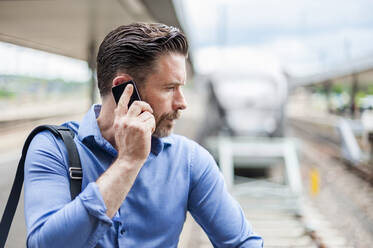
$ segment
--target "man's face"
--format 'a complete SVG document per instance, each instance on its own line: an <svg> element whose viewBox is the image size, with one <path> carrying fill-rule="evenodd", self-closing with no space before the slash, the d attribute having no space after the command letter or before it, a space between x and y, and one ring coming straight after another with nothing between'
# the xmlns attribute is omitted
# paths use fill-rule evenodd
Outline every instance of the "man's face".
<svg viewBox="0 0 373 248"><path fill-rule="evenodd" d="M156 128L153 135L157 137L163 137L167 136L171 133L176 119L180 118L180 111L186 108L187 106L182 90L182 86L184 86L186 79L185 58L183 55L172 53L161 55L156 62L156 68L154 72L148 76L140 92L142 100L143 100L150 104L153 109L156 123Z"/></svg>

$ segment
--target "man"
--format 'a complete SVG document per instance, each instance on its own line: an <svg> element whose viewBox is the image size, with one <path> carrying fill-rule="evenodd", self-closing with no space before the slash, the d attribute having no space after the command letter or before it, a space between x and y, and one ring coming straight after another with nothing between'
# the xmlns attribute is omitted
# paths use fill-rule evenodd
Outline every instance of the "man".
<svg viewBox="0 0 373 248"><path fill-rule="evenodd" d="M64 124L76 133L75 139L82 164L83 176L82 191L74 200L70 200L67 150L62 141L47 132L39 133L31 143L25 163L25 213L28 232L27 243L28 247L176 247L185 219L186 211L190 211L193 216L206 232L215 247L262 247L262 239L254 234L237 202L232 199L225 188L223 180L213 159L207 151L192 141L177 135L171 135L172 128L181 111L187 107L182 91L186 80L185 61L188 51L188 44L186 38L178 29L160 24L141 24L137 23L117 28L108 34L100 46L97 58L97 71L98 85L102 99L102 105L94 105L80 123L71 122ZM131 79L136 82L142 101L135 101L128 109L128 103L134 86L127 86L117 106L111 93L111 88Z"/></svg>

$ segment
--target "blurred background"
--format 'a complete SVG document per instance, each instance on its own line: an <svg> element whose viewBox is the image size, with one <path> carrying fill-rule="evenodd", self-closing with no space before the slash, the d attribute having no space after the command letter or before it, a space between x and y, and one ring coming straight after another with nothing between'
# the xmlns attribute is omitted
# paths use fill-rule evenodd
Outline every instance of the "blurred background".
<svg viewBox="0 0 373 248"><path fill-rule="evenodd" d="M213 154L231 192L243 208L255 231L263 236L266 247L373 247L373 14L373 2L369 0L315 0L247 0L204 0L57 0L53 1L35 0L0 0L0 213L2 213L9 193L24 140L33 128L41 124L59 124L71 120L80 120L91 104L100 102L96 84L95 61L98 46L108 32L120 25L135 22L159 22L178 27L185 32L191 44L187 65L188 81L184 89L188 105L174 131L195 140ZM207 236L188 214L178 247L212 247ZM23 216L23 204L22 199L6 247L25 247L26 231Z"/></svg>

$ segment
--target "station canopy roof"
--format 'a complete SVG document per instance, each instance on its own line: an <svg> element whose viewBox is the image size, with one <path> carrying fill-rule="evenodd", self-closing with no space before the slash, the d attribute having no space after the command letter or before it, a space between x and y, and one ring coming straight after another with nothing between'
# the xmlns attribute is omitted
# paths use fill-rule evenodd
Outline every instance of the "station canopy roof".
<svg viewBox="0 0 373 248"><path fill-rule="evenodd" d="M351 77L353 74L358 75L361 83L366 84L371 84L371 80L373 76L373 58L370 56L364 58L352 60L347 63L336 65L331 68L320 73L304 77L294 78L290 78L290 82L292 89L300 86L304 86L324 83L327 81L337 81L343 83L351 83Z"/></svg>
<svg viewBox="0 0 373 248"><path fill-rule="evenodd" d="M5 42L49 52L88 61L93 51L97 51L98 46L108 32L122 24L127 24L133 22L161 22L170 25L180 27L175 11L172 0L164 0L160 1L146 0L139 1L135 0L0 0L0 40Z"/></svg>

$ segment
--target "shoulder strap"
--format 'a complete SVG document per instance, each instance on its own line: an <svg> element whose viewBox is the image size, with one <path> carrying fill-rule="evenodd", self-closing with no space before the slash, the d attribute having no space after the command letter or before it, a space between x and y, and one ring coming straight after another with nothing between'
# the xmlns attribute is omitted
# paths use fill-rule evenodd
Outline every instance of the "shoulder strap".
<svg viewBox="0 0 373 248"><path fill-rule="evenodd" d="M65 127L52 125L43 125L35 128L29 135L26 140L22 150L22 155L18 165L15 178L12 187L0 224L0 248L5 246L5 244L15 212L17 207L22 189L24 177L24 165L28 148L35 135L44 130L48 130L56 137L62 138L67 148L69 164L70 186L71 198L72 200L81 192L82 172L80 160L76 145L73 139L74 133L69 129Z"/></svg>
<svg viewBox="0 0 373 248"><path fill-rule="evenodd" d="M80 158L77 149L76 145L73 139L74 137L74 133L68 128L60 126L57 126L57 129L61 137L64 142L67 149L68 155L68 161L70 181L70 192L72 201L81 191L82 177L83 176Z"/></svg>

